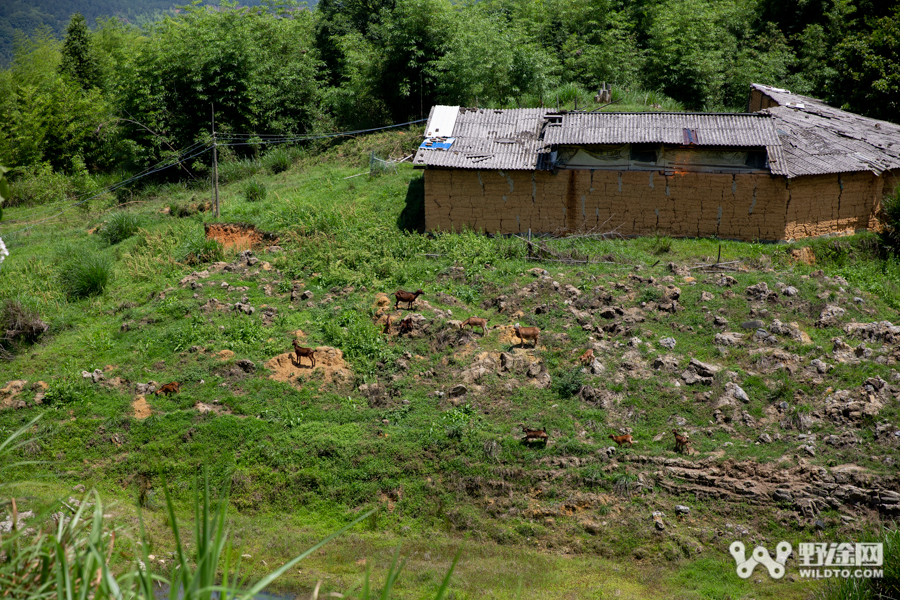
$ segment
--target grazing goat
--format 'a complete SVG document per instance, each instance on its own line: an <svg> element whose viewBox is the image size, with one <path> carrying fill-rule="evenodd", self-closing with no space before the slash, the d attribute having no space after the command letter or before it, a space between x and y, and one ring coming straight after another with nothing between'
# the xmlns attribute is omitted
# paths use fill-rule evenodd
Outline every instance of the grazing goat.
<svg viewBox="0 0 900 600"><path fill-rule="evenodd" d="M460 329L462 329L466 326L472 327L473 332L475 327L480 327L483 331L483 335L486 335L486 331L487 319L475 317L470 317L460 325Z"/></svg>
<svg viewBox="0 0 900 600"><path fill-rule="evenodd" d="M395 307L395 311L398 307L400 302L408 303L408 308L411 309L413 304L416 300L418 296L424 294L423 290L420 289L415 292L407 292L402 290L398 290L394 293L396 300Z"/></svg>
<svg viewBox="0 0 900 600"><path fill-rule="evenodd" d="M514 327L515 334L520 340L520 345L524 345L526 339L534 340L534 347L536 348L540 331L540 329L536 327L520 327L518 322Z"/></svg>
<svg viewBox="0 0 900 600"><path fill-rule="evenodd" d="M411 333L413 330L413 322L411 316L407 316L398 323L398 334L401 335Z"/></svg>
<svg viewBox="0 0 900 600"><path fill-rule="evenodd" d="M306 357L310 359L311 363L310 368L314 368L316 364L315 359L315 349L311 348L303 347L298 344L297 340L293 340L293 346L296 357L296 364L300 367L302 363L301 358Z"/></svg>
<svg viewBox="0 0 900 600"><path fill-rule="evenodd" d="M610 434L612 435L607 436L618 444L617 445L621 447L622 445L626 444L630 447L633 446L633 440L631 435L629 434L617 436Z"/></svg>
<svg viewBox="0 0 900 600"><path fill-rule="evenodd" d="M525 442L540 441L546 444L549 438L548 433L544 430L528 429L524 424L520 424L525 436L524 439Z"/></svg>
<svg viewBox="0 0 900 600"><path fill-rule="evenodd" d="M677 452L681 451L682 452L688 449L690 444L691 444L691 440L686 436L679 435L676 429L673 429L672 432L675 436L676 442L675 451Z"/></svg>
<svg viewBox="0 0 900 600"><path fill-rule="evenodd" d="M178 393L180 390L180 382L172 382L162 386L156 390L155 394L158 395L162 394L168 396L171 394Z"/></svg>
<svg viewBox="0 0 900 600"><path fill-rule="evenodd" d="M590 365L594 360L595 356L594 355L594 349L588 349L580 356L579 361L586 366Z"/></svg>

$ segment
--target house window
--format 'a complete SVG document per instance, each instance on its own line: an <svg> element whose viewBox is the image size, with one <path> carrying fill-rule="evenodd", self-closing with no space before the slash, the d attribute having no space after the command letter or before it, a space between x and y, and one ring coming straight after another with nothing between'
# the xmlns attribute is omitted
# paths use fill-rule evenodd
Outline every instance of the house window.
<svg viewBox="0 0 900 600"><path fill-rule="evenodd" d="M630 160L642 163L657 163L657 156L658 146L647 144L632 144L630 151Z"/></svg>

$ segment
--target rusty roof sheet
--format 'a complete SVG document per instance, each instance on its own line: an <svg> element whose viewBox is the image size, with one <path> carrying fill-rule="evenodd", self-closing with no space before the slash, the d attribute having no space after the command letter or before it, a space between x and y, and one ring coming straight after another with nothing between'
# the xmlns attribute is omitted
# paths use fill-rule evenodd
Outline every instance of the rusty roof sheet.
<svg viewBox="0 0 900 600"><path fill-rule="evenodd" d="M452 131L441 134L457 138L449 150L439 150L420 147L413 160L414 165L476 169L532 170L549 168L549 152L541 138L547 109L516 109L504 110L463 108L459 112ZM432 107L429 124L436 114Z"/></svg>
<svg viewBox="0 0 900 600"><path fill-rule="evenodd" d="M780 144L771 117L757 113L730 113L726 114L704 113L595 113L569 113L558 116L551 115L545 136L545 143L562 145L585 144L657 143L683 145L743 147L762 147Z"/></svg>
<svg viewBox="0 0 900 600"><path fill-rule="evenodd" d="M791 178L806 175L867 171L877 175L886 170L900 169L900 125L868 118L834 108L816 99L792 93L786 90L752 83L752 88L760 91L780 105L760 111L773 117L786 160L787 176Z"/></svg>

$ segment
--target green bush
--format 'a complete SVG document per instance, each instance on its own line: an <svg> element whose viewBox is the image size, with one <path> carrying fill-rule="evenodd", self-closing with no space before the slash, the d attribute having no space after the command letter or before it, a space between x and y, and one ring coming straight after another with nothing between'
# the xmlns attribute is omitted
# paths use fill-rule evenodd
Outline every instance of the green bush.
<svg viewBox="0 0 900 600"><path fill-rule="evenodd" d="M583 375L581 371L581 367L576 368L558 375L553 379L552 386L553 391L563 399L569 398L578 394L584 384Z"/></svg>
<svg viewBox="0 0 900 600"><path fill-rule="evenodd" d="M98 252L84 249L62 263L59 275L59 282L65 293L71 298L82 298L102 293L112 278L112 272L113 264L110 258Z"/></svg>
<svg viewBox="0 0 900 600"><path fill-rule="evenodd" d="M209 239L202 233L198 233L186 239L182 245L179 253L180 259L188 264L199 264L209 262L216 262L224 259L224 250L221 244L215 239Z"/></svg>
<svg viewBox="0 0 900 600"><path fill-rule="evenodd" d="M134 235L138 230L142 223L141 217L135 213L127 212L115 212L110 217L106 223L100 228L98 235L110 245L114 245Z"/></svg>
<svg viewBox="0 0 900 600"><path fill-rule="evenodd" d="M244 184L243 191L246 200L250 202L262 201L266 199L267 195L267 188L265 184L255 179L251 179Z"/></svg>
<svg viewBox="0 0 900 600"><path fill-rule="evenodd" d="M46 162L25 168L11 186L11 197L5 202L6 206L29 206L64 200L71 196L74 191L71 179L62 173L54 172L50 164Z"/></svg>
<svg viewBox="0 0 900 600"><path fill-rule="evenodd" d="M13 349L21 343L33 343L48 329L48 325L40 319L38 311L25 305L20 300L6 299L0 307L0 344L0 357L11 358Z"/></svg>
<svg viewBox="0 0 900 600"><path fill-rule="evenodd" d="M881 236L882 243L885 247L900 255L900 186L894 192L884 197L882 203L882 209L880 214L880 218L883 229Z"/></svg>
<svg viewBox="0 0 900 600"><path fill-rule="evenodd" d="M276 174L286 171L292 166L294 157L293 153L287 148L276 148L264 157L263 163L271 173Z"/></svg>
<svg viewBox="0 0 900 600"><path fill-rule="evenodd" d="M68 377L54 382L45 393L43 402L49 406L58 406L72 404L84 399L89 390L83 381L74 377Z"/></svg>

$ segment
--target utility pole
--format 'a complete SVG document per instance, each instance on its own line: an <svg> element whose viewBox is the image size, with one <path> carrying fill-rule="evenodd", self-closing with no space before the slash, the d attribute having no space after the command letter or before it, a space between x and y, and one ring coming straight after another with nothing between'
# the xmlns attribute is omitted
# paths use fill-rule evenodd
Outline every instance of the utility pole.
<svg viewBox="0 0 900 600"><path fill-rule="evenodd" d="M213 157L213 170L212 193L212 197L216 218L219 218L220 214L219 206L218 185L217 152L217 147L215 127L214 104L211 104L212 120Z"/></svg>

